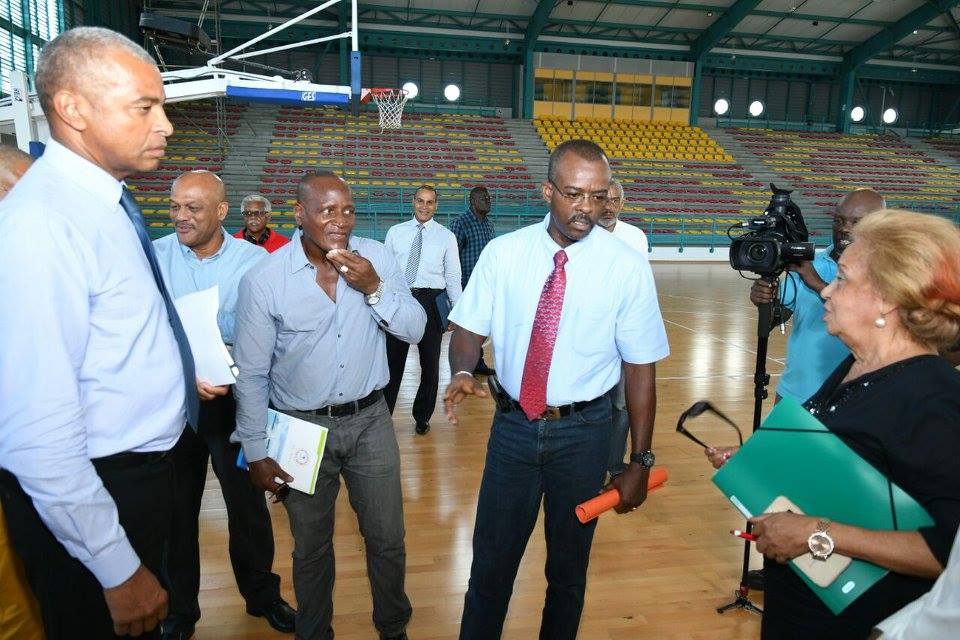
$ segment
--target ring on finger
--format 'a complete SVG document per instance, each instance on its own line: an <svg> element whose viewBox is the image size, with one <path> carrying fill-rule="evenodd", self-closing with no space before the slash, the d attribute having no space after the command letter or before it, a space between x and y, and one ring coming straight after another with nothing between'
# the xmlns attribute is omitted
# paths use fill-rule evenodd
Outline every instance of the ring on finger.
<svg viewBox="0 0 960 640"><path fill-rule="evenodd" d="M349 267L346 265L341 265L339 271L340 269L340 272L345 274L346 273L349 271Z"/></svg>

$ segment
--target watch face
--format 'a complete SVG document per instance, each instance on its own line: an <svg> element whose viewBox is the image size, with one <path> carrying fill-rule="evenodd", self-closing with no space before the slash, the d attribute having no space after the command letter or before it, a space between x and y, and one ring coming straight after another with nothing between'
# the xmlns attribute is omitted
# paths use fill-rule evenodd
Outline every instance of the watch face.
<svg viewBox="0 0 960 640"><path fill-rule="evenodd" d="M647 451L641 454L641 463L644 467L651 468L655 463L655 454L651 451Z"/></svg>
<svg viewBox="0 0 960 640"><path fill-rule="evenodd" d="M830 556L834 549L834 542L830 536L823 532L816 532L809 537L808 544L811 554L817 558L824 559Z"/></svg>

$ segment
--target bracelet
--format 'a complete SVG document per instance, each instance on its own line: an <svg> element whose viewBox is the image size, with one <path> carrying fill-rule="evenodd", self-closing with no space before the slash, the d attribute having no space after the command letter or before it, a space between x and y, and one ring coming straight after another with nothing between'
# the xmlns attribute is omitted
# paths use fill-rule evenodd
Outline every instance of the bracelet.
<svg viewBox="0 0 960 640"><path fill-rule="evenodd" d="M474 377L472 372L470 371L462 370L457 372L451 376L451 379L457 376L462 374L466 374L470 376L470 377Z"/></svg>

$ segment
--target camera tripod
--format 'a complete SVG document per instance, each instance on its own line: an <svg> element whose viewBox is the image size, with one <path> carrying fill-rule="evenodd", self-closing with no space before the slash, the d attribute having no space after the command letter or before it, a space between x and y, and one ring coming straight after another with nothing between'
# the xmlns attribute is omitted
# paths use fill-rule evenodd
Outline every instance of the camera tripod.
<svg viewBox="0 0 960 640"><path fill-rule="evenodd" d="M760 426L763 400L768 397L767 386L771 378L766 371L766 362L769 335L774 323L782 322L784 310L780 301L775 299L774 302L763 304L758 307L757 347L754 377L754 409L751 433ZM744 609L761 615L764 611L748 599L749 587L747 583L750 555L750 540L744 540L744 547L740 585L735 594L732 602L717 608L717 613L722 614L731 609ZM748 533L752 531L752 524L748 522L745 529Z"/></svg>

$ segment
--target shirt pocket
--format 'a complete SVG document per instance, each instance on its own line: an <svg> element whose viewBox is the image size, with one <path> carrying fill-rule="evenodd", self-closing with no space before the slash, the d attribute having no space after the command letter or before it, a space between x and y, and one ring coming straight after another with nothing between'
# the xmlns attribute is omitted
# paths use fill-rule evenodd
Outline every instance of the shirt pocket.
<svg viewBox="0 0 960 640"><path fill-rule="evenodd" d="M317 331L324 322L329 322L333 312L333 308L329 309L319 309L314 305L300 304L292 306L283 313L278 328L278 333L299 334Z"/></svg>

